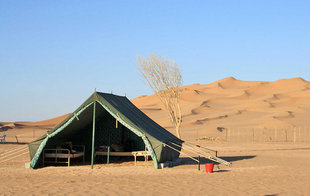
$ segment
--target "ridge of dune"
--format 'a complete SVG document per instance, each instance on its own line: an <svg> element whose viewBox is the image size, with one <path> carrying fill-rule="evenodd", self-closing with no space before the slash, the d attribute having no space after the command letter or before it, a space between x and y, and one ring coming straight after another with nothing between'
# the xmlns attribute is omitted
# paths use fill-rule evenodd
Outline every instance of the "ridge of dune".
<svg viewBox="0 0 310 196"><path fill-rule="evenodd" d="M63 115L49 119L35 122L32 123L34 124L38 124L38 125L42 124L41 125L49 124L53 125L52 124L56 125L58 124L69 116L71 113L69 113L64 115Z"/></svg>
<svg viewBox="0 0 310 196"><path fill-rule="evenodd" d="M68 114L62 115L60 116L45 120L32 122L1 122L0 125L0 130L4 130L5 131L9 129L18 128L52 128L58 124L70 115L70 113Z"/></svg>
<svg viewBox="0 0 310 196"><path fill-rule="evenodd" d="M306 80L301 77L293 77L295 78L281 79L280 79L274 82L292 82L290 83L295 82L301 83L300 82L304 83L308 83L310 82Z"/></svg>
<svg viewBox="0 0 310 196"><path fill-rule="evenodd" d="M32 122L14 122L15 126L26 126L43 127L53 127L58 124L70 115L71 113L63 115L60 116L45 120Z"/></svg>
<svg viewBox="0 0 310 196"><path fill-rule="evenodd" d="M229 77L227 77L219 80L216 82L228 82L237 81L237 79L231 76Z"/></svg>

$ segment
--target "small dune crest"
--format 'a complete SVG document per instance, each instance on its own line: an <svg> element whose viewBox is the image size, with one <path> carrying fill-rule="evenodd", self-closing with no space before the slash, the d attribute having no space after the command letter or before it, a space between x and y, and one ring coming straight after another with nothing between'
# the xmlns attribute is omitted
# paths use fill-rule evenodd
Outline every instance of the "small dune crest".
<svg viewBox="0 0 310 196"><path fill-rule="evenodd" d="M191 101L195 101L195 102L202 99L203 95L204 97L204 92L198 89L192 88L184 88L181 95L181 100Z"/></svg>
<svg viewBox="0 0 310 196"><path fill-rule="evenodd" d="M228 77L217 81L216 83L218 88L222 88L222 89L234 87L236 86L236 81L239 81L233 77Z"/></svg>
<svg viewBox="0 0 310 196"><path fill-rule="evenodd" d="M202 102L198 107L194 108L191 110L191 114L195 115L203 113L210 111L211 107L209 104L209 100L206 100Z"/></svg>
<svg viewBox="0 0 310 196"><path fill-rule="evenodd" d="M53 118L46 120L34 122L18 122L2 123L5 125L0 126L0 130L5 131L9 130L10 129L16 129L14 128L21 129L27 129L31 128L38 129L50 129L54 127L61 122L67 118L70 114L71 113L67 114Z"/></svg>
<svg viewBox="0 0 310 196"><path fill-rule="evenodd" d="M281 79L274 82L273 81L273 85L280 87L288 88L301 87L303 88L305 85L309 84L309 82L300 77L294 77L296 78L285 79Z"/></svg>
<svg viewBox="0 0 310 196"><path fill-rule="evenodd" d="M239 80L233 77L228 77L223 79L222 79L215 82L217 85L217 87L225 89L235 88L238 89L250 87L256 85L260 83L260 81L247 81Z"/></svg>
<svg viewBox="0 0 310 196"><path fill-rule="evenodd" d="M37 125L56 125L63 121L65 119L71 114L69 113L67 114L53 118L46 120L35 122L32 124Z"/></svg>
<svg viewBox="0 0 310 196"><path fill-rule="evenodd" d="M218 120L227 119L235 116L242 115L243 112L245 112L245 110L238 110L231 113L223 114L221 114L216 116L212 116L205 118L201 119L197 119L193 124L200 124L200 125L211 121Z"/></svg>
<svg viewBox="0 0 310 196"><path fill-rule="evenodd" d="M146 96L141 96L131 100L131 102L139 108L143 108L158 107L160 108L162 104L161 103L157 96L158 95L152 94L154 95Z"/></svg>
<svg viewBox="0 0 310 196"><path fill-rule="evenodd" d="M217 81L219 83L225 84L229 84L233 82L238 81L236 78L232 77L228 77Z"/></svg>
<svg viewBox="0 0 310 196"><path fill-rule="evenodd" d="M286 112L279 115L273 116L273 118L281 120L290 119L295 117L295 115L293 111L286 111Z"/></svg>

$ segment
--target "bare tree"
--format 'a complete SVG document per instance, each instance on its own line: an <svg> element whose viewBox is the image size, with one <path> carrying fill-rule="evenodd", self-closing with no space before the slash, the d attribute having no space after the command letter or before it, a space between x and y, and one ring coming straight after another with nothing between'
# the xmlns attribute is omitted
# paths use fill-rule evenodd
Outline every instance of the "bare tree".
<svg viewBox="0 0 310 196"><path fill-rule="evenodd" d="M141 73L154 93L158 96L160 100L164 105L168 112L171 123L173 124L176 130L176 134L179 139L180 137L180 126L182 121L182 117L180 105L180 97L182 90L180 87L182 86L183 82L179 67L176 62L169 60L164 59L166 58L159 56L154 55L156 54L151 54L148 58L143 58L138 56L137 58L140 65L138 68Z"/></svg>

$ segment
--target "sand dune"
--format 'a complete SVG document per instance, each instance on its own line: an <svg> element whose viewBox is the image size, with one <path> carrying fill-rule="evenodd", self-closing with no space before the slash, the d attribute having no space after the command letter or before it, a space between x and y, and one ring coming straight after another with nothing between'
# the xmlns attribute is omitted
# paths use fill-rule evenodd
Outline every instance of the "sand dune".
<svg viewBox="0 0 310 196"><path fill-rule="evenodd" d="M283 79L272 82L260 81L244 81L238 80L232 77L228 77L212 83L203 85L201 84L195 84L182 87L181 103L183 115L183 123L182 128L185 135L187 131L195 129L210 131L214 130L218 127L224 127L228 128L237 127L251 127L268 128L272 127L286 128L294 126L310 126L310 121L304 121L305 117L310 116L310 82L300 78ZM168 129L172 129L172 127L165 110L155 95L136 98L132 100L135 105L160 124Z"/></svg>
<svg viewBox="0 0 310 196"><path fill-rule="evenodd" d="M44 134L46 134L46 132L54 127L70 115L68 114L46 120L34 122L0 122L0 132L5 132L6 136L6 141L11 142L28 142L32 141L36 138Z"/></svg>
<svg viewBox="0 0 310 196"><path fill-rule="evenodd" d="M283 79L272 82L260 81L244 81L238 80L232 77L228 77L209 84L195 84L182 87L181 104L183 116L182 132L185 139L192 134L192 130L197 130L208 133L218 129L216 127L233 128L289 128L295 126L310 126L310 122L308 119L310 115L310 82L300 78ZM148 96L144 95L131 100L136 106L161 125L174 133L172 125L162 104L155 94ZM32 130L28 134L33 134L33 129L41 129L43 134L47 130L52 128L67 117L69 113L55 118L37 122L0 122L0 130L12 132L16 129Z"/></svg>
<svg viewBox="0 0 310 196"><path fill-rule="evenodd" d="M71 114L67 114L61 116L46 120L34 122L1 122L0 125L0 129L2 129L5 127L9 127L9 129L18 128L46 128L44 129L52 128L59 123L69 116Z"/></svg>

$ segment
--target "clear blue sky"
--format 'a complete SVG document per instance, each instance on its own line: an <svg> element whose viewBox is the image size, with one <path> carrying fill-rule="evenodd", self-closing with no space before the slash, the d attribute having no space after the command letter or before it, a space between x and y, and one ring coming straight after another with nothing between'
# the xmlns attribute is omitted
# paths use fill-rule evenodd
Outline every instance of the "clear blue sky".
<svg viewBox="0 0 310 196"><path fill-rule="evenodd" d="M29 1L10 1L2 0L0 4L0 121L35 121L54 117L74 111L79 105L91 95L96 87L98 91L111 92L133 98L151 92L141 78L135 66L137 54L147 55L153 52L176 61L181 68L185 85L196 83L206 84L230 76L243 80L262 80L273 81L281 78L302 77L310 81L310 1L261 0L251 1L247 0L241 1L180 1L176 0L154 1L139 0L109 1Z"/></svg>

